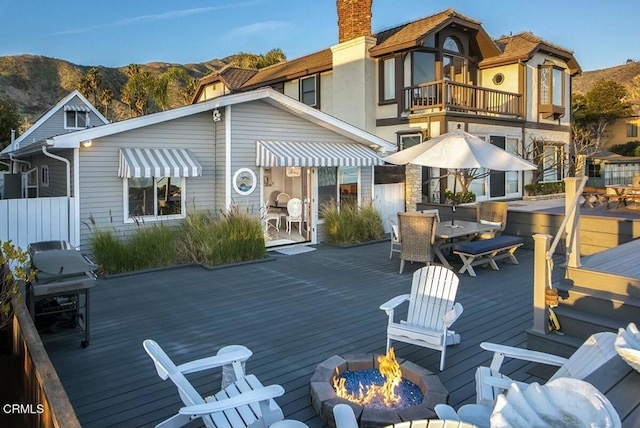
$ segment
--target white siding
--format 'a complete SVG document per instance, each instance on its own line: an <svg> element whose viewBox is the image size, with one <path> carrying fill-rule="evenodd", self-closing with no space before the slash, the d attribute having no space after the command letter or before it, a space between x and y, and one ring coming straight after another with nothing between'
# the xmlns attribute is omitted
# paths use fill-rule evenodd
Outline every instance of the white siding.
<svg viewBox="0 0 640 428"><path fill-rule="evenodd" d="M213 142L214 128L210 112L192 116L117 134L104 138L96 139L91 147L81 149L79 164L80 221L84 224L89 224L89 218L93 217L97 227L111 229L121 236L126 235L136 228L135 224L124 222L123 179L118 177L119 147L171 148L185 148L190 150L201 165L203 170L202 177L186 178L186 191L183 195L188 212L203 210L214 210L213 200L214 184L214 157ZM80 243L83 251L90 252L90 229L82 225ZM176 224L180 220L164 221L168 224Z"/></svg>

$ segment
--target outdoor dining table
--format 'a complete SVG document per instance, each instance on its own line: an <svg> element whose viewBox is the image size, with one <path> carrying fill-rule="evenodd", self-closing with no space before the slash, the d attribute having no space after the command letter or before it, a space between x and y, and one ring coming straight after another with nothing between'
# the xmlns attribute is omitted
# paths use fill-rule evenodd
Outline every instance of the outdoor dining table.
<svg viewBox="0 0 640 428"><path fill-rule="evenodd" d="M451 221L443 222L438 222L436 226L436 233L434 245L434 252L437 257L444 266L452 267L442 251L452 247L458 243L472 240L476 236L481 233L488 232L499 229L499 227L472 221L454 220L453 226Z"/></svg>
<svg viewBox="0 0 640 428"><path fill-rule="evenodd" d="M611 189L615 191L616 204L615 209L628 206L628 202L633 199L640 198L640 188L635 186L627 185L607 185L605 189ZM609 206L607 202L607 208Z"/></svg>

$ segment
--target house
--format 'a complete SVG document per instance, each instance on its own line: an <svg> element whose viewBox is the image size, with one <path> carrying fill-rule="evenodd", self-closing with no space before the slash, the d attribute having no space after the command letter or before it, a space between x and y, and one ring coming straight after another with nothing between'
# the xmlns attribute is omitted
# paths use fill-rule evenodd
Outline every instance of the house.
<svg viewBox="0 0 640 428"><path fill-rule="evenodd" d="M33 125L17 138L12 140L10 145L3 150L0 154L8 156L14 151L28 146L49 137L66 134L89 128L108 124L109 122L78 90L74 90L38 118ZM54 177L64 177L64 169L57 160L47 159L46 154L42 154L36 168L29 162L17 160L13 163L12 175L5 176L5 182L4 191L0 192L0 199L25 197L50 196L60 193L61 189L55 189L58 184L64 186L64 180L58 180ZM22 184L23 179L26 183Z"/></svg>
<svg viewBox="0 0 640 428"><path fill-rule="evenodd" d="M59 220L69 222L68 239L85 252L90 252L91 223L100 228L107 228L122 236L132 233L140 223L178 224L189 213L199 211L221 212L235 205L260 217L262 206L274 204L273 195L283 192L305 201L305 220L302 228L287 235L282 227L267 245L277 245L298 242L317 243L321 237L320 207L324 201L344 199L366 201L374 197L373 166L382 163L380 155L396 148L384 140L269 88L226 95L201 103L44 139L31 144L15 147L4 155L15 163L29 162L33 168L41 168L40 162L53 163L43 153L55 154L58 167L67 173L50 177L53 196L68 200L69 218ZM44 212L37 219L49 214Z"/></svg>
<svg viewBox="0 0 640 428"><path fill-rule="evenodd" d="M570 137L570 103L571 79L582 71L571 51L544 40L528 32L492 39L478 21L450 9L376 33L371 30L372 0L337 0L338 18L338 43L324 50L258 70L247 71L241 84L237 79L231 86L225 76L227 69L202 79L193 102L202 102L226 91L239 92L266 86L394 143L399 150L461 126L465 130L511 152L524 153L535 142L544 144L549 165L558 165L543 176L544 181L560 181L565 175L565 164L556 160L565 158ZM406 207L411 211L417 202L442 200L445 187L452 185L443 179L439 170L415 167L406 167ZM527 177L521 172L493 172L487 178L475 180L471 187L480 200L520 197Z"/></svg>
<svg viewBox="0 0 640 428"><path fill-rule="evenodd" d="M621 118L616 121L607 127L608 138L605 144L604 148L609 148L615 145L621 145L636 141L640 141L640 134L637 132L640 127L640 115L632 115L632 116Z"/></svg>

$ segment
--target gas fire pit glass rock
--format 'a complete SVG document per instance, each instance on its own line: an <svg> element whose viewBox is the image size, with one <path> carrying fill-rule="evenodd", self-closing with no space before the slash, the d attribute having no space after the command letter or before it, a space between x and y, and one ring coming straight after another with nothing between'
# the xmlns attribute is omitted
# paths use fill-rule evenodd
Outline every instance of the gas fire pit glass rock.
<svg viewBox="0 0 640 428"><path fill-rule="evenodd" d="M333 378L346 370L355 371L378 368L378 354L355 354L340 356L335 355L318 365L315 372L310 381L310 391L312 404L317 414L331 427L336 427L333 415L333 406L342 403L349 405L353 410L360 428L381 427L409 420L437 418L434 410L435 404L447 403L448 397L448 392L435 374L411 362L398 358L403 378L417 385L425 397L420 405L408 407L403 409L381 409L364 407L342 398L338 397L332 383Z"/></svg>

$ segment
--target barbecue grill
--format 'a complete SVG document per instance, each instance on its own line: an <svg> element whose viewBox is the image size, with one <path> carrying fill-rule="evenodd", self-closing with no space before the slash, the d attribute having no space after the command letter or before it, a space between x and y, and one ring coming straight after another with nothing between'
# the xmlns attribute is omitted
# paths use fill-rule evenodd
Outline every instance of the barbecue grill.
<svg viewBox="0 0 640 428"><path fill-rule="evenodd" d="M89 291L95 284L96 276L93 271L99 267L72 246L68 241L44 241L30 244L27 249L30 255L32 268L37 269L36 278L30 283L29 306L30 313L35 322L38 317L49 320L64 317L85 331L85 339L80 343L83 348L89 345L90 332L89 323Z"/></svg>

